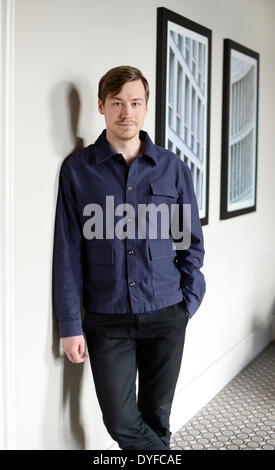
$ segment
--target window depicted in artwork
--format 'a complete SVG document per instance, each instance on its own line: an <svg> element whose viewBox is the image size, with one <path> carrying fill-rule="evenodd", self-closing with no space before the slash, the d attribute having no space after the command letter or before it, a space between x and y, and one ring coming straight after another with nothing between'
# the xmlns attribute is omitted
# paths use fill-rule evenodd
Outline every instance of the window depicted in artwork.
<svg viewBox="0 0 275 470"><path fill-rule="evenodd" d="M177 155L190 169L198 205L199 213L202 224L208 224L208 192L209 170L210 83L211 31L165 8L158 8L158 15L157 97L156 110L156 143L163 146Z"/></svg>
<svg viewBox="0 0 275 470"><path fill-rule="evenodd" d="M222 148L221 189L221 210L220 217L224 219L256 210L257 153L258 103L258 91L259 57L257 53L227 39L224 43L224 78L222 127L223 125Z"/></svg>

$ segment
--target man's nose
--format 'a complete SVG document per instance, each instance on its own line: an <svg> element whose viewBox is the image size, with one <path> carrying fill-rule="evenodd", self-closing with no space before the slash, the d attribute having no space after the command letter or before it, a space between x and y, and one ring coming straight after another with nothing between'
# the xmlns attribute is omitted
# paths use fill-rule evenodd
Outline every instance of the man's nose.
<svg viewBox="0 0 275 470"><path fill-rule="evenodd" d="M125 118L126 117L131 117L132 113L132 111L131 104L129 103L125 103L122 108L121 111L121 116Z"/></svg>

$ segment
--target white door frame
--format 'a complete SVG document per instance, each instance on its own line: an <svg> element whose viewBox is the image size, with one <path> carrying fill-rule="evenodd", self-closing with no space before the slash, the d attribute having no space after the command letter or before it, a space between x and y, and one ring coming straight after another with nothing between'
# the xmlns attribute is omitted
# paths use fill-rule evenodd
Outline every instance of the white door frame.
<svg viewBox="0 0 275 470"><path fill-rule="evenodd" d="M14 203L13 199L14 191L14 154L13 150L14 136L14 40L14 22L15 0L0 0L0 47L1 53L0 76L1 80L0 97L0 149L1 179L0 183L1 199L1 207L0 211L1 221L1 233L0 237L1 247L1 275L0 294L1 302L0 332L1 336L0 351L1 356L0 363L0 449L15 449L15 363L14 330L14 247L13 239L14 231Z"/></svg>

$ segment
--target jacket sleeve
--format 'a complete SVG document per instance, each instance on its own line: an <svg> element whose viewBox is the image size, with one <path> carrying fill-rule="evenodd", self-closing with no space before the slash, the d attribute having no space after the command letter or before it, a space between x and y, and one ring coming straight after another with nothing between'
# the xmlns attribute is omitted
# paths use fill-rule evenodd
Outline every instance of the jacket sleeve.
<svg viewBox="0 0 275 470"><path fill-rule="evenodd" d="M182 210L183 204L188 208L186 218L179 216L179 225L181 232L189 234L185 249L177 250L177 265L181 272L181 286L183 294L183 302L191 317L196 312L200 305L206 291L204 275L200 270L203 265L204 255L204 245L202 229L198 209L196 197L194 191L192 177L189 167L180 160L181 165L179 186L180 190L179 205L179 214L185 214L184 210ZM183 228L183 224L187 224L187 231Z"/></svg>
<svg viewBox="0 0 275 470"><path fill-rule="evenodd" d="M61 167L59 175L59 183L57 199L54 236L53 263L53 305L55 314L57 318L58 328L60 337L74 336L83 334L82 329L81 311L82 293L82 272L81 253L82 233L78 215L75 195L73 189L72 180L69 167L67 161L64 161Z"/></svg>

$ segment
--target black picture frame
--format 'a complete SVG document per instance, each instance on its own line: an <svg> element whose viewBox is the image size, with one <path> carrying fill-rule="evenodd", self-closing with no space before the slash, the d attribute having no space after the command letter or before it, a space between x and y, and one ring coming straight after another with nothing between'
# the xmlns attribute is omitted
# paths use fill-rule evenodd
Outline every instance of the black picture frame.
<svg viewBox="0 0 275 470"><path fill-rule="evenodd" d="M222 125L221 187L220 196L220 219L226 219L256 211L258 150L258 113L259 91L259 53L229 39L224 39L223 86Z"/></svg>
<svg viewBox="0 0 275 470"><path fill-rule="evenodd" d="M155 139L156 144L166 148L179 156L189 167L192 174L194 189L196 194L201 224L204 225L208 224L209 207L209 173L210 139L210 109L212 30L163 7L159 7L157 11L157 50L156 73L156 106Z"/></svg>

